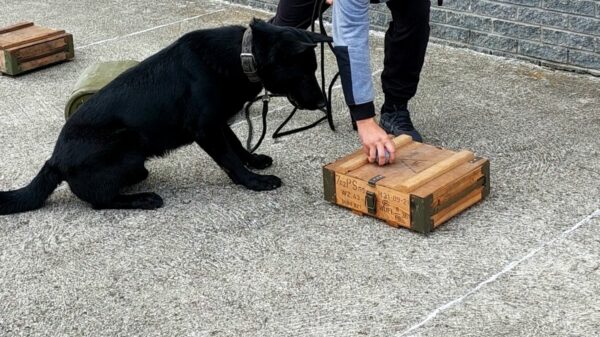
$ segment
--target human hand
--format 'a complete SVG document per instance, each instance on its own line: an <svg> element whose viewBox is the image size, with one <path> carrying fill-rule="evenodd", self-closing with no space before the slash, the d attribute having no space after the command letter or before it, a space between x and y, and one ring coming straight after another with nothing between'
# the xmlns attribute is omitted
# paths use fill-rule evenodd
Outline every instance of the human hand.
<svg viewBox="0 0 600 337"><path fill-rule="evenodd" d="M370 118L362 120L356 122L359 135L365 153L368 157L368 161L371 163L376 162L381 166L389 163L393 163L395 158L394 151L395 153L395 147L389 135L375 122L374 118ZM386 149L389 154L389 161L386 161L386 154L385 156Z"/></svg>
<svg viewBox="0 0 600 337"><path fill-rule="evenodd" d="M326 0L326 3L329 5L333 5L334 0Z"/></svg>

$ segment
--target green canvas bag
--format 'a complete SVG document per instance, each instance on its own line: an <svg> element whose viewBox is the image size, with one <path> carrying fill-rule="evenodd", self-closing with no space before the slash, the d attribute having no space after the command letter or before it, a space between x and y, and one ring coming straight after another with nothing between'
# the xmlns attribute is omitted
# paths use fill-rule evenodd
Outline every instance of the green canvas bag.
<svg viewBox="0 0 600 337"><path fill-rule="evenodd" d="M77 109L87 101L92 96L126 70L138 64L138 61L130 60L124 60L120 61L113 61L97 63L92 65L85 69L76 83L68 101L65 107L65 119L67 119L75 113Z"/></svg>

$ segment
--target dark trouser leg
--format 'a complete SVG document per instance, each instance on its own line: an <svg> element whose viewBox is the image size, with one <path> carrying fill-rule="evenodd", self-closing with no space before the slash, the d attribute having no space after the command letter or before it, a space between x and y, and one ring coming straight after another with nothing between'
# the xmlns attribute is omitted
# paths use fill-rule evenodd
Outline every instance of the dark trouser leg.
<svg viewBox="0 0 600 337"><path fill-rule="evenodd" d="M385 107L399 106L403 105L416 94L417 88L429 38L430 26L429 28L430 0L392 0L387 3L392 15L392 21L389 25L385 38L385 48L384 69L381 76L383 89L385 96Z"/></svg>
<svg viewBox="0 0 600 337"><path fill-rule="evenodd" d="M286 26L307 29L315 19L319 18L318 10L322 0L280 0L275 17L271 18L268 22L280 26ZM324 4L321 9L324 11L328 8L328 4Z"/></svg>

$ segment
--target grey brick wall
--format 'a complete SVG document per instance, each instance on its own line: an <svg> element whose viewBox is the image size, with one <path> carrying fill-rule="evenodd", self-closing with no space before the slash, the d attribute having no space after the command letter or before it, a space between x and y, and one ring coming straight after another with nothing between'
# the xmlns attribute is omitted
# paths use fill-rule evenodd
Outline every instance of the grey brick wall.
<svg viewBox="0 0 600 337"><path fill-rule="evenodd" d="M600 0L445 0L442 7L436 6L437 1L433 0L431 16L431 40L434 42L473 49L480 52L531 61L537 64L556 68L600 75ZM385 31L390 18L386 5L373 5L371 12L372 29ZM274 12L278 0L230 0L230 2L242 4ZM399 1L414 1L412 0L395 0Z"/></svg>

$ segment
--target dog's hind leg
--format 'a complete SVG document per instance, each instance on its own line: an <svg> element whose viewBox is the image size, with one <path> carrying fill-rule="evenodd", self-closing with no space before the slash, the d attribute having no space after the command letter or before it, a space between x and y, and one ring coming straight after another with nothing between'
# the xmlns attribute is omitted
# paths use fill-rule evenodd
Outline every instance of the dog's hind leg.
<svg viewBox="0 0 600 337"><path fill-rule="evenodd" d="M140 183L148 178L149 173L150 174L144 165L144 160L143 156L138 158L132 158L126 161L126 166L130 168L123 176L123 185L128 186L134 185Z"/></svg>
<svg viewBox="0 0 600 337"><path fill-rule="evenodd" d="M264 169L271 166L273 161L272 158L266 155L250 153L241 143L238 138L228 125L223 128L223 133L227 140L231 146L234 152L244 163L247 166L254 169Z"/></svg>
<svg viewBox="0 0 600 337"><path fill-rule="evenodd" d="M140 165L135 167L129 172L125 174L124 181L124 185L129 186L137 184L145 180L149 175L149 171L144 167L143 163Z"/></svg>
<svg viewBox="0 0 600 337"><path fill-rule="evenodd" d="M92 205L96 209L154 209L159 208L163 205L163 201L161 197L154 193L142 193L126 195L119 193L120 189L133 181L132 178L141 179L144 175L143 170L135 173L139 166L126 165L124 161L107 166L92 166L69 176L67 180L71 189L76 196ZM141 168L145 171L147 176L147 171L142 164Z"/></svg>
<svg viewBox="0 0 600 337"><path fill-rule="evenodd" d="M222 129L218 129L211 132L207 132L197 136L196 141L217 163L228 175L235 183L243 185L247 188L255 191L270 190L277 188L281 186L281 181L278 177L270 175L260 175L250 171L245 167L245 163L239 156L234 149L235 145L230 144L230 140Z"/></svg>

